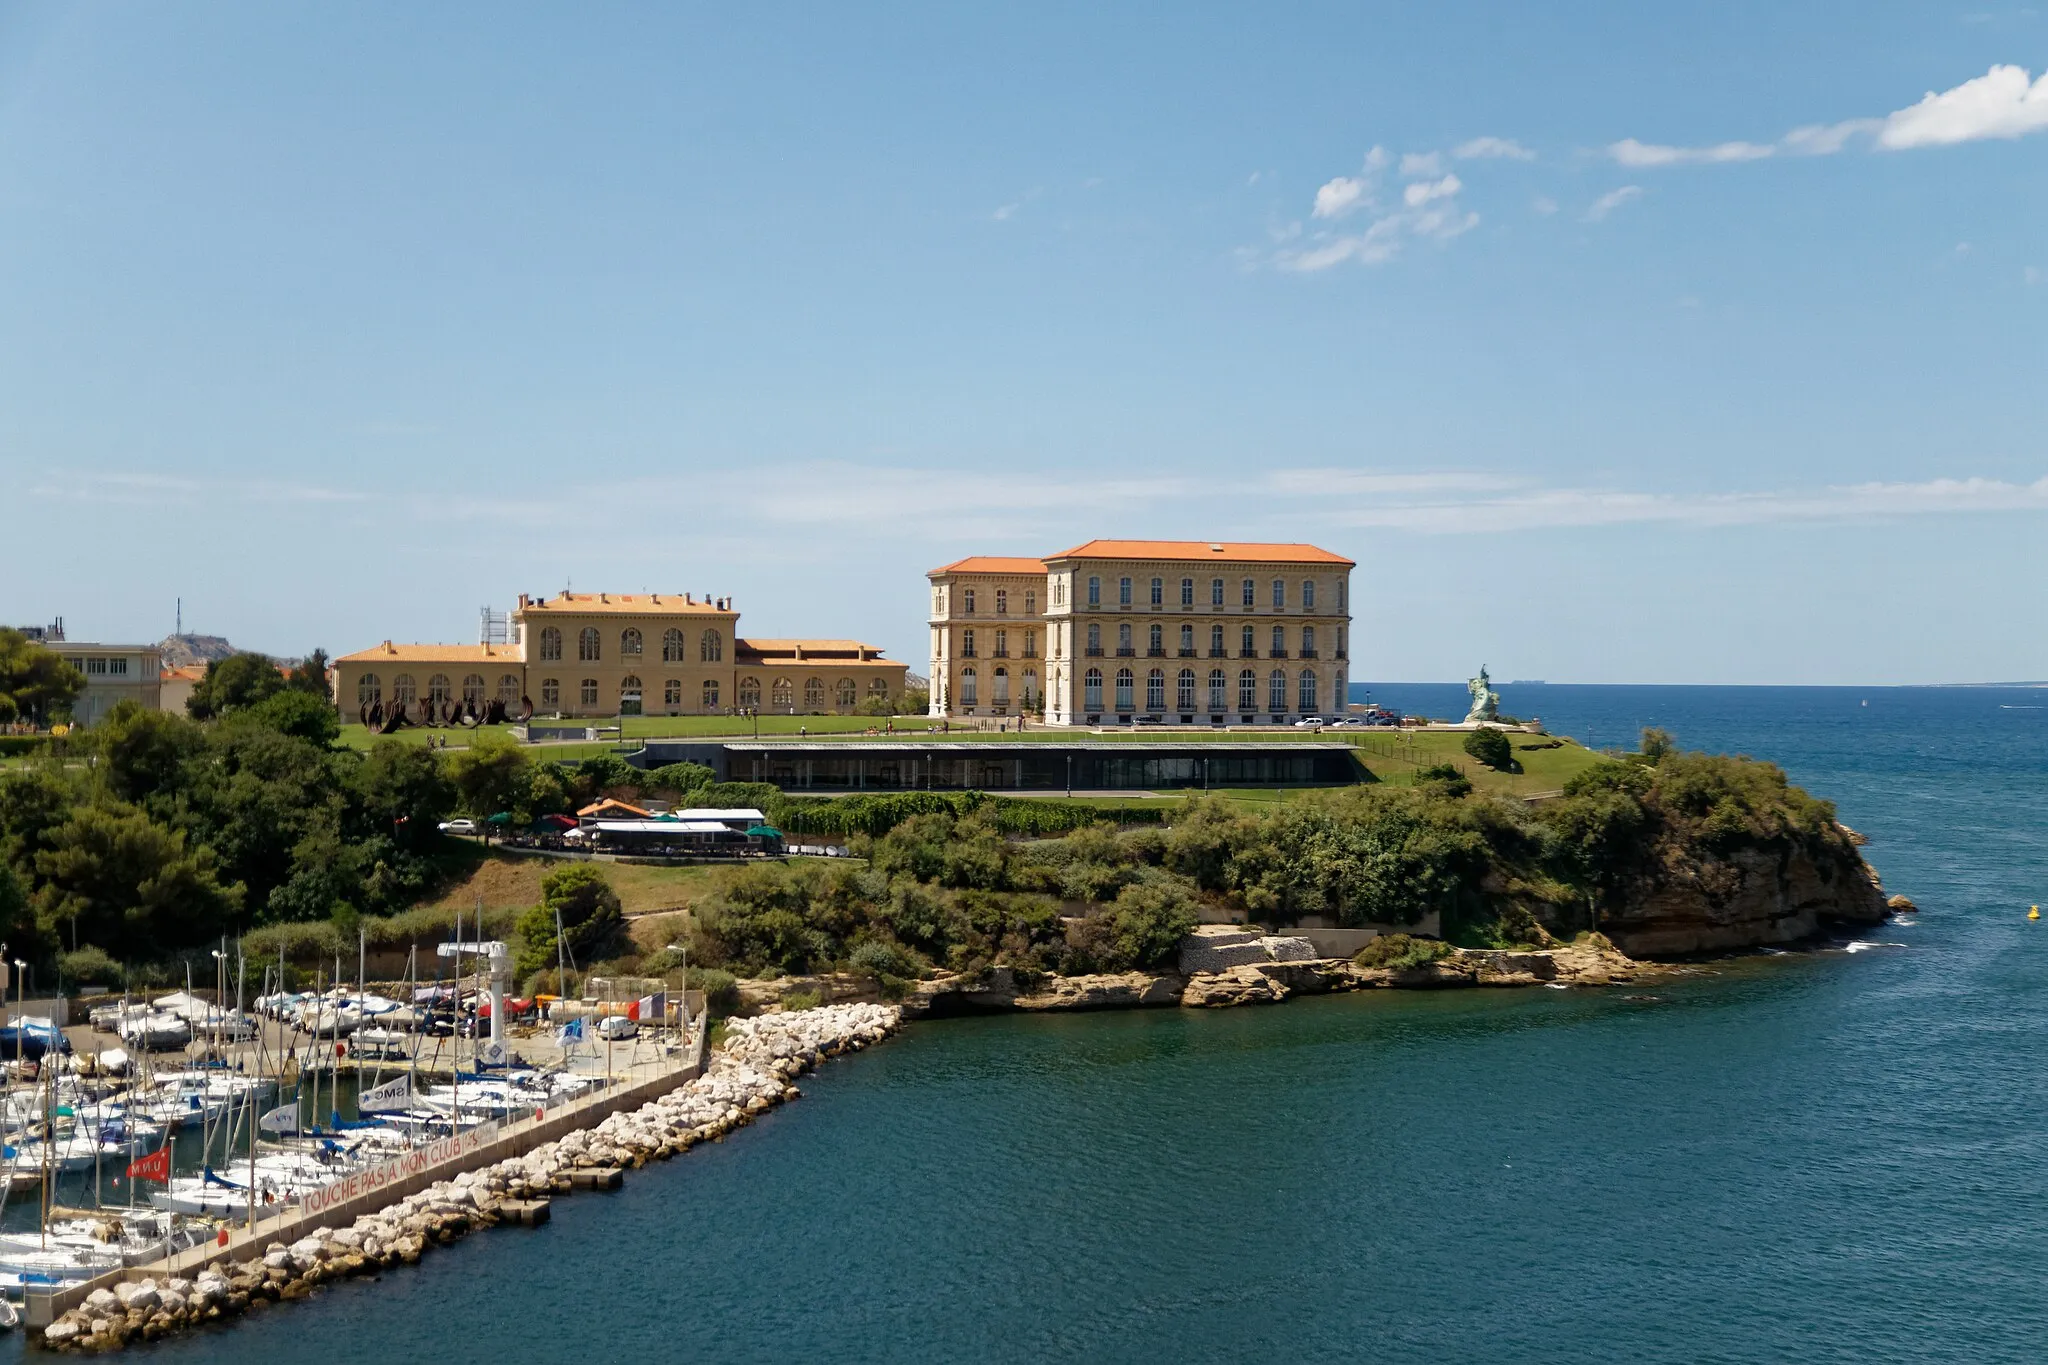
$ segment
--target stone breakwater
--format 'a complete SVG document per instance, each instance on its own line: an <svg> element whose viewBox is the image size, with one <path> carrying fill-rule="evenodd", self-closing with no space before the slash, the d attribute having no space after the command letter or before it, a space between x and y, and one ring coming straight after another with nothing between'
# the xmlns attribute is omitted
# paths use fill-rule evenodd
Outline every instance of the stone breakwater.
<svg viewBox="0 0 2048 1365"><path fill-rule="evenodd" d="M621 1171L682 1154L699 1142L718 1140L776 1105L800 1096L793 1080L826 1059L867 1047L888 1037L899 1026L900 1012L895 1006L857 1003L729 1021L724 1045L712 1054L706 1074L640 1106L507 1159L454 1176L343 1226L320 1230L288 1245L276 1241L242 1262L212 1266L189 1278L138 1279L95 1290L44 1330L42 1344L58 1350L105 1351L223 1320L270 1304L303 1298L323 1283L416 1263L428 1252L485 1227L532 1221L537 1202L581 1188L614 1186Z"/></svg>

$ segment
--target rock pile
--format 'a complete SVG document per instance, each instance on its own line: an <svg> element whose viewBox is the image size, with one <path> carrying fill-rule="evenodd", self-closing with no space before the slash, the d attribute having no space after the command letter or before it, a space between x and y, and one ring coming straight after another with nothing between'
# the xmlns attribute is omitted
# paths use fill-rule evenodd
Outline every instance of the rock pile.
<svg viewBox="0 0 2048 1365"><path fill-rule="evenodd" d="M893 1005L851 1004L729 1021L727 1038L703 1075L639 1107L479 1169L463 1172L344 1226L322 1229L288 1245L277 1241L242 1262L212 1264L192 1278L139 1279L96 1290L43 1331L44 1345L65 1350L110 1350L275 1302L303 1298L322 1282L415 1263L431 1248L512 1218L520 1202L567 1193L578 1186L576 1171L631 1169L684 1152L699 1142L718 1139L776 1105L799 1096L794 1080L823 1060L867 1047L894 1033L901 1015Z"/></svg>

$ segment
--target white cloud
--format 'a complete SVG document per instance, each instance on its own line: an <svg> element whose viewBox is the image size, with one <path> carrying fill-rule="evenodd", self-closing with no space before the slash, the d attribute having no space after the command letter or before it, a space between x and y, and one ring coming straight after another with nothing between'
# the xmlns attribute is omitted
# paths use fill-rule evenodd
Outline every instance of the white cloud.
<svg viewBox="0 0 2048 1365"><path fill-rule="evenodd" d="M1943 92L1929 92L1919 103L1888 115L1876 143L1891 150L1946 145L1989 138L2011 139L2048 128L2048 73L2033 81L2025 69L2012 65L1994 65L1986 74Z"/></svg>
<svg viewBox="0 0 2048 1365"><path fill-rule="evenodd" d="M1437 176L1442 174L1442 159L1439 153L1433 151L1426 153L1412 153L1404 154L1401 160L1399 173L1403 178Z"/></svg>
<svg viewBox="0 0 2048 1365"><path fill-rule="evenodd" d="M1611 144L1607 151L1618 164L1631 167L1659 167L1679 164L1736 162L1763 159L1776 154L1772 146L1739 141L1727 142L1705 147L1683 147L1643 143L1631 138Z"/></svg>
<svg viewBox="0 0 2048 1365"><path fill-rule="evenodd" d="M1332 178L1317 190L1311 216L1318 218L1332 219L1342 217L1370 203L1370 185L1365 177L1340 177Z"/></svg>
<svg viewBox="0 0 2048 1365"><path fill-rule="evenodd" d="M1589 222L1601 221L1615 209L1641 196L1643 192L1639 186L1627 185L1618 188L1600 196L1589 206L1584 219Z"/></svg>
<svg viewBox="0 0 2048 1365"><path fill-rule="evenodd" d="M1548 216L1557 213L1560 207L1556 200L1548 196L1538 196L1532 202L1531 206L1534 212L1543 216Z"/></svg>
<svg viewBox="0 0 2048 1365"><path fill-rule="evenodd" d="M1482 136L1467 141L1454 149L1453 154L1457 159L1507 159L1527 161L1535 159L1535 153L1512 140L1490 136Z"/></svg>
<svg viewBox="0 0 2048 1365"><path fill-rule="evenodd" d="M992 212L991 217L994 221L1004 221L1011 218L1022 205L1018 203L1011 203L999 207Z"/></svg>
<svg viewBox="0 0 2048 1365"><path fill-rule="evenodd" d="M1322 495L1348 494L1393 495L1494 492L1524 486L1527 481L1482 472L1460 471L1424 472L1375 472L1330 468L1301 468L1276 471L1266 481L1267 487L1285 494Z"/></svg>
<svg viewBox="0 0 2048 1365"><path fill-rule="evenodd" d="M1409 208L1417 208L1435 200L1455 196L1462 188L1462 183L1455 174L1449 174L1436 181L1419 181L1405 186L1402 199Z"/></svg>
<svg viewBox="0 0 2048 1365"><path fill-rule="evenodd" d="M2048 477L2025 485L1994 479L1971 478L1847 485L1817 489L1727 493L1661 494L1609 489L1567 488L1518 488L1495 496L1416 498L1383 497L1379 502L1331 512L1331 521L1343 526L1397 529L1436 534L1485 533L1549 528L1641 524L1717 527L1789 522L1877 521L1916 516L2048 510Z"/></svg>
<svg viewBox="0 0 2048 1365"><path fill-rule="evenodd" d="M2026 69L2015 65L1993 65L1988 72L1945 91L1928 93L1917 103L1880 118L1865 117L1795 128L1773 143L1734 141L1696 147L1645 143L1632 138L1610 144L1606 152L1623 166L1646 168L1688 164L1752 161L1779 155L1816 156L1837 154L1861 136L1872 135L1871 146L1885 151L1949 145L1985 139L2013 139L2048 128L2048 71L2035 80Z"/></svg>

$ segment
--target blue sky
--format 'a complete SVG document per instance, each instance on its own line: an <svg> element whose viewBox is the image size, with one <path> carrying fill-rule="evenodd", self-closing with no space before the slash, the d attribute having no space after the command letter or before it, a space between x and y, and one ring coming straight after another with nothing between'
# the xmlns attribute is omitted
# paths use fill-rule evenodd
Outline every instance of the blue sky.
<svg viewBox="0 0 2048 1365"><path fill-rule="evenodd" d="M2048 18L2027 7L1839 4L780 7L735 19L726 6L29 6L0 4L0 620L66 618L75 637L158 639L183 595L187 626L278 653L474 636L476 607L563 587L730 593L754 634L860 635L923 667L924 570L968 552L1046 552L1101 535L1312 540L1355 557L1360 677L1529 677L1592 682L1896 682L2048 678L2048 607L2034 588L2048 541Z"/></svg>

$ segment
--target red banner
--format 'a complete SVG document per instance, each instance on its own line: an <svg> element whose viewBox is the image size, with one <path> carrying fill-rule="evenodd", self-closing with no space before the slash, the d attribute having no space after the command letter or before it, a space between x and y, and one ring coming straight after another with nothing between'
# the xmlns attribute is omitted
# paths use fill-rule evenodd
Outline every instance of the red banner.
<svg viewBox="0 0 2048 1365"><path fill-rule="evenodd" d="M127 1173L130 1178L149 1180L168 1184L170 1179L170 1154L167 1145L152 1155L135 1160L128 1165Z"/></svg>

